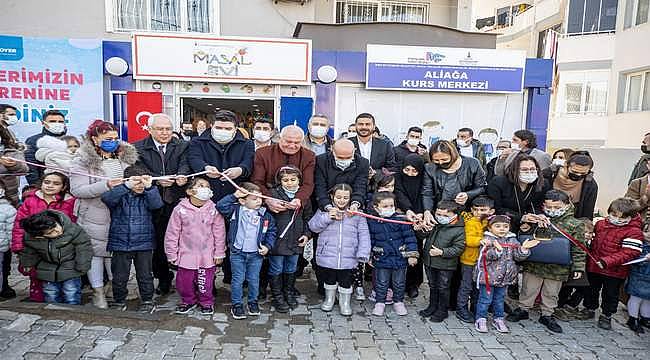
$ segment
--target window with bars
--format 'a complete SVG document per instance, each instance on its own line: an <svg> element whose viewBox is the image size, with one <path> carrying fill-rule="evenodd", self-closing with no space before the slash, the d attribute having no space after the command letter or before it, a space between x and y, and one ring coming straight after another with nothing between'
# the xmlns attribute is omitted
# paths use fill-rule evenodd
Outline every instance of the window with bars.
<svg viewBox="0 0 650 360"><path fill-rule="evenodd" d="M367 0L338 0L336 4L336 23L346 23L389 22L420 23L424 24L428 23L429 4L415 2L393 1Z"/></svg>
<svg viewBox="0 0 650 360"><path fill-rule="evenodd" d="M625 102L625 111L629 112L634 111L650 111L650 71L646 70L646 71L627 75L626 83Z"/></svg>
<svg viewBox="0 0 650 360"><path fill-rule="evenodd" d="M607 89L608 83L605 81L586 81L582 82L569 82L565 84L564 89L565 94L564 99L565 107L564 112L568 114L605 114L607 107Z"/></svg>
<svg viewBox="0 0 650 360"><path fill-rule="evenodd" d="M110 0L106 3L112 6L111 13L112 17L109 21L109 31L133 31L137 30L177 32L211 32L215 22L214 10L217 5L215 0Z"/></svg>

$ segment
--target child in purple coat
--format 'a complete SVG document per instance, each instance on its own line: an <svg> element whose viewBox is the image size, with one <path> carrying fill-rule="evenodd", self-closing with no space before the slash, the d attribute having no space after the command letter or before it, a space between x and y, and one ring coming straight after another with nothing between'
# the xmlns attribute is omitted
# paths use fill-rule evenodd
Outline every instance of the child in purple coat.
<svg viewBox="0 0 650 360"><path fill-rule="evenodd" d="M366 218L346 213L350 203L352 188L346 184L337 184L330 191L330 196L332 200L332 205L328 206L326 211L319 210L309 222L309 227L312 232L320 234L315 255L317 264L321 267L325 291L325 299L321 306L322 311L331 311L334 305L336 293L338 288L340 313L346 317L352 314L351 302L353 279L353 271L359 263L365 263L369 261L371 243Z"/></svg>

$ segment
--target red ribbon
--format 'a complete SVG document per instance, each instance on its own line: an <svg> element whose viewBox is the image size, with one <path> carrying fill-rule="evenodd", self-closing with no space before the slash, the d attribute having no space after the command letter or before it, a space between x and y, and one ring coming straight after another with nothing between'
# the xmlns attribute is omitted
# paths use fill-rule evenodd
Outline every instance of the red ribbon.
<svg viewBox="0 0 650 360"><path fill-rule="evenodd" d="M488 295L491 291L491 286L489 282L489 275L487 269L487 261L486 257L488 249L488 246L484 246L481 252L482 268L483 268L485 284ZM517 244L506 244L498 243L504 248L516 248L522 245Z"/></svg>
<svg viewBox="0 0 650 360"><path fill-rule="evenodd" d="M576 246L586 253L596 264L598 261L591 253L589 249L581 242L557 226L552 223L550 225L553 229L557 231L563 236L566 238Z"/></svg>

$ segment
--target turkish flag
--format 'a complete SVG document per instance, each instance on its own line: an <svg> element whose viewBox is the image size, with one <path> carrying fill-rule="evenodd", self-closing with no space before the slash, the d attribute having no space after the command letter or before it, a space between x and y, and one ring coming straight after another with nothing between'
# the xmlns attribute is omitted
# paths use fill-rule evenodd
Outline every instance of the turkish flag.
<svg viewBox="0 0 650 360"><path fill-rule="evenodd" d="M158 92L141 92L129 91L126 98L127 102L127 117L128 121L127 125L128 133L128 142L133 143L142 139L149 135L147 125L149 117L153 114L162 112L162 93Z"/></svg>

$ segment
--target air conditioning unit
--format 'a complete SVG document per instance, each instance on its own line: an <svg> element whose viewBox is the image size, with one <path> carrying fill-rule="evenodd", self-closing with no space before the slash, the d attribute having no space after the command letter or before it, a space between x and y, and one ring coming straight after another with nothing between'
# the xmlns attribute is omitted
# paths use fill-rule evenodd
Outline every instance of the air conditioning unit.
<svg viewBox="0 0 650 360"><path fill-rule="evenodd" d="M301 5L303 5L311 0L273 0L275 4L279 3L280 2L299 3Z"/></svg>

